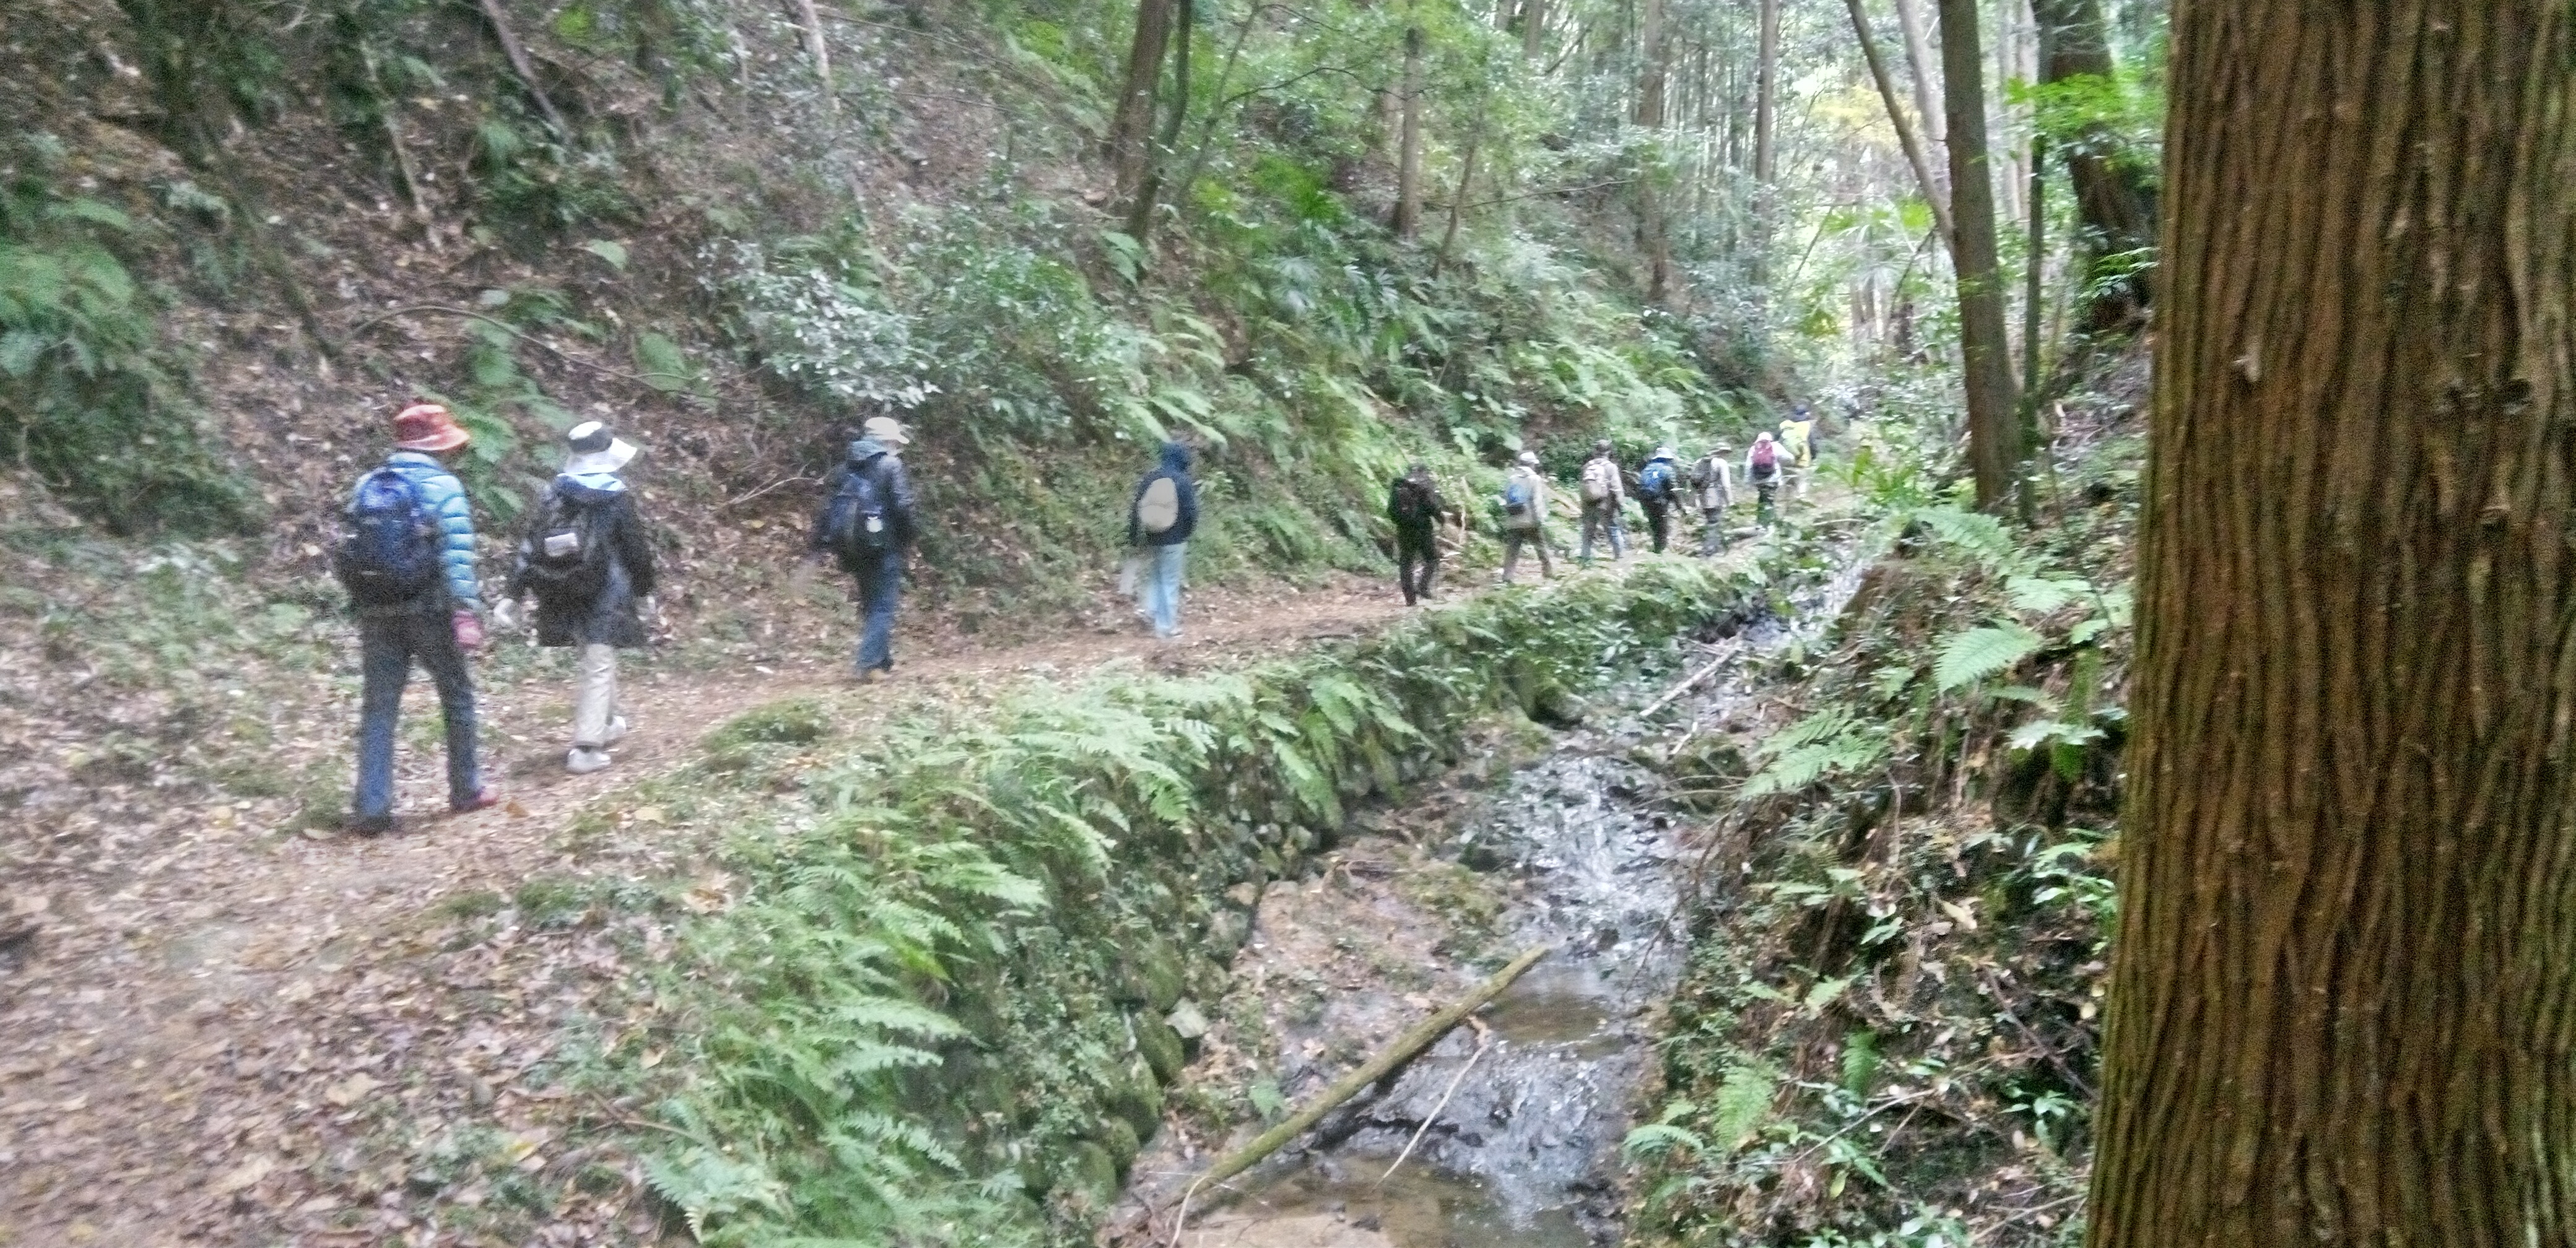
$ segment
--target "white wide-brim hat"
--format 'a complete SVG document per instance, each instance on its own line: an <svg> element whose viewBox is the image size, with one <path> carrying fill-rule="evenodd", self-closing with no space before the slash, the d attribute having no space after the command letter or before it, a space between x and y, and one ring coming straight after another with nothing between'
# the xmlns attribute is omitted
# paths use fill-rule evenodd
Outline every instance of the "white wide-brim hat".
<svg viewBox="0 0 2576 1248"><path fill-rule="evenodd" d="M568 475L613 474L623 468L639 452L636 446L614 436L602 422L590 421L576 426L566 434L571 452L561 470Z"/></svg>

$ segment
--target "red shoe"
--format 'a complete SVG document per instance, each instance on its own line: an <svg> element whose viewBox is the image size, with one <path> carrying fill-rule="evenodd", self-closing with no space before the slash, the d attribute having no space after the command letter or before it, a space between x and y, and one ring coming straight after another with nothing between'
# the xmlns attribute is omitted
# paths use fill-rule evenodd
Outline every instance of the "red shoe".
<svg viewBox="0 0 2576 1248"><path fill-rule="evenodd" d="M491 808L499 804L502 799L496 788L486 784L472 797L464 800L451 802L451 813L464 814Z"/></svg>

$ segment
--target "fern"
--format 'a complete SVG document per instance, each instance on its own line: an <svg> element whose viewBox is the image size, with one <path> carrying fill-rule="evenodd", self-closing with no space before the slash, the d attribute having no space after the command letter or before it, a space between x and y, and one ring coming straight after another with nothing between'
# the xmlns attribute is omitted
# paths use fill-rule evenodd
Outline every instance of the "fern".
<svg viewBox="0 0 2576 1248"><path fill-rule="evenodd" d="M1758 1136L1771 1114L1779 1078L1778 1072L1765 1063L1746 1061L1730 1065L1725 1072L1713 1108L1713 1137L1728 1151L1740 1150Z"/></svg>
<svg viewBox="0 0 2576 1248"><path fill-rule="evenodd" d="M1935 668L1935 687L1944 692L1961 688L2012 668L2042 648L2046 640L2036 632L2017 623L1977 628L1955 635L1942 644Z"/></svg>

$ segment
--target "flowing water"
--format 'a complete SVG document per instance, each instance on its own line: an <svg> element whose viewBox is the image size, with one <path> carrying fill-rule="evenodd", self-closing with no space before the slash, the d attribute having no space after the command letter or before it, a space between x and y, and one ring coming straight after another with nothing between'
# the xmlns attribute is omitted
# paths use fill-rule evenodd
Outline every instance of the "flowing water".
<svg viewBox="0 0 2576 1248"><path fill-rule="evenodd" d="M1681 831L1655 799L1659 780L1630 758L1651 736L1626 712L1564 734L1541 757L1503 780L1461 836L1460 862L1523 882L1494 948L1517 950L1545 943L1556 949L1480 1015L1489 1035L1459 1028L1401 1073L1389 1089L1324 1120L1302 1154L1258 1170L1237 1185L1241 1197L1190 1226L1188 1244L1252 1248L1574 1248L1614 1242L1619 1229L1618 1148L1628 1128L1630 1103L1654 1058L1650 1018L1673 988L1688 941L1678 922L1678 893L1688 868ZM1801 600L1793 622L1757 618L1717 645L1733 658L1683 703L1684 713L1715 723L1751 693L1747 678L1760 659L1819 631L1839 611L1859 579L1856 559L1847 570ZM1421 1136L1392 1178L1381 1178L1418 1132Z"/></svg>

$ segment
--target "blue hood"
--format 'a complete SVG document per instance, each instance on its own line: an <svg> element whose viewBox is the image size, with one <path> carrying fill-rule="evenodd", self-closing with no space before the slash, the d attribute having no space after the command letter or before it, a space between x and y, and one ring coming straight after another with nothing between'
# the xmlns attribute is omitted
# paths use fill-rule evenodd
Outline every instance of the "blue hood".
<svg viewBox="0 0 2576 1248"><path fill-rule="evenodd" d="M1160 465L1162 470L1175 473L1186 473L1191 465L1191 453L1187 447L1177 442L1167 442L1160 449Z"/></svg>
<svg viewBox="0 0 2576 1248"><path fill-rule="evenodd" d="M864 463L879 456L890 453L892 448L874 439L862 437L849 443L847 450L847 461L854 464Z"/></svg>

